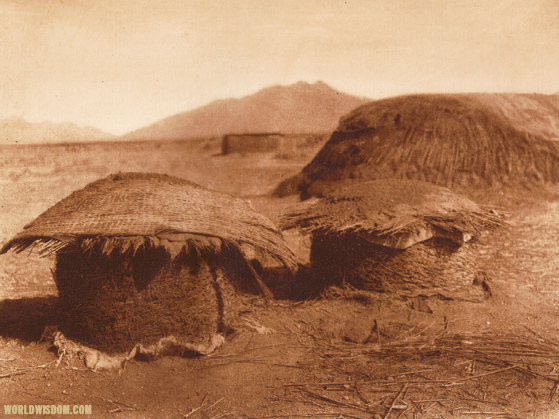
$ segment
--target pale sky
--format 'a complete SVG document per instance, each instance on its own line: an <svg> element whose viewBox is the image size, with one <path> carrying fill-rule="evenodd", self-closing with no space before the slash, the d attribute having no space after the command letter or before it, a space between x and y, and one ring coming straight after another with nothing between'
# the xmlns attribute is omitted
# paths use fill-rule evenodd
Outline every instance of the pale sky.
<svg viewBox="0 0 559 419"><path fill-rule="evenodd" d="M88 125L116 134L123 134L168 116L202 106L214 100L248 95L270 85L322 80L338 90L375 99L402 94L424 92L528 92L551 93L559 91L559 0L142 0L0 0L0 117L21 116L30 122L53 121Z"/></svg>

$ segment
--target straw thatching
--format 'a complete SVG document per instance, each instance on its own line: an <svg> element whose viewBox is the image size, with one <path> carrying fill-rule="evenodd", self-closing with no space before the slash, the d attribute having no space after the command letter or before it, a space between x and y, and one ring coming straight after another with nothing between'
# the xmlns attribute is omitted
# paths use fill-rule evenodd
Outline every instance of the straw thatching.
<svg viewBox="0 0 559 419"><path fill-rule="evenodd" d="M557 135L554 125L559 118L559 103L547 95L519 95L464 94L444 95L425 94L397 97L375 101L359 107L341 119L337 129L314 159L296 176L281 183L274 194L282 196L299 192L303 198L320 196L343 181L359 181L389 178L422 180L447 187L456 187L465 191L481 188L524 186L529 189L547 182L559 182L559 145L553 140Z"/></svg>
<svg viewBox="0 0 559 419"><path fill-rule="evenodd" d="M345 283L361 289L396 293L406 295L427 291L451 296L472 285L476 276L476 240L484 230L489 230L502 224L502 220L496 213L483 209L471 201L448 190L425 182L393 179L385 179L348 185L332 192L322 199L314 199L304 202L283 217L282 228L297 228L312 235L311 253L310 257L314 280L323 285L338 285Z"/></svg>
<svg viewBox="0 0 559 419"><path fill-rule="evenodd" d="M136 343L150 344L169 334L193 341L208 339L213 333L225 333L234 326L237 309L236 290L249 288L256 280L264 291L268 291L242 252L247 247L277 259L291 269L295 266L294 256L271 221L254 211L248 203L177 178L156 174L124 173L94 182L75 192L48 210L27 226L1 249L2 254L10 249L19 252L27 248L37 248L41 255L56 253L55 280L66 319L66 333L100 349L111 351L129 349Z"/></svg>
<svg viewBox="0 0 559 419"><path fill-rule="evenodd" d="M294 268L292 252L285 244L281 235L270 220L255 211L248 202L225 194L205 189L193 183L174 177L159 174L121 173L92 183L61 201L26 226L0 250L0 254L12 250L19 252L33 245L43 255L57 252L78 243L84 250L96 245L102 248L103 253L119 252L129 254L152 247L164 247L171 255L176 255L188 244L192 247L212 249L217 243L224 241L237 246L245 245L264 252Z"/></svg>

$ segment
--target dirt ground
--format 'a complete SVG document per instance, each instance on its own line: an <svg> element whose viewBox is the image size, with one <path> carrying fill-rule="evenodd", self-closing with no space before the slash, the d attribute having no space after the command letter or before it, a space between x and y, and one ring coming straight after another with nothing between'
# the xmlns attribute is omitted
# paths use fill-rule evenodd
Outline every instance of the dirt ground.
<svg viewBox="0 0 559 419"><path fill-rule="evenodd" d="M57 366L57 356L40 337L44 327L57 323L56 290L50 271L54 260L27 253L0 255L0 405L25 405L46 404L91 405L94 418L319 418L546 418L559 417L559 325L558 321L559 281L556 274L559 263L559 204L527 194L530 198L492 199L509 205L509 226L482 238L480 266L488 273L492 296L482 301L449 301L434 295L401 300L339 287L325 291L320 297L298 301L282 298L285 284L274 277L267 278L278 299L268 306L259 296L245 295L241 326L219 350L207 357L188 359L170 357L150 362L131 361L123 372L87 370L79 359L65 359ZM278 199L265 195L282 180L298 172L310 160L321 144L300 149L295 156L257 155L221 156L218 138L189 142L98 144L3 147L0 154L0 246L35 217L68 194L94 180L119 171L153 171L178 176L224 192L247 197L257 209L276 221L281 211L297 201L294 197ZM308 258L308 241L291 232L285 235L302 262Z"/></svg>

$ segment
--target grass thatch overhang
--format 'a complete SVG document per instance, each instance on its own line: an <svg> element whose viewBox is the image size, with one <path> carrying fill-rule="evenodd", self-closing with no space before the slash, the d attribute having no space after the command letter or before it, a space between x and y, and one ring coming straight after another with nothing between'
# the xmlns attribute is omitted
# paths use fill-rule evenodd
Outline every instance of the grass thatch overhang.
<svg viewBox="0 0 559 419"><path fill-rule="evenodd" d="M255 211L248 202L219 192L209 190L182 179L160 174L136 173L120 173L91 183L84 188L74 192L39 216L1 248L0 254L12 250L18 253L30 247L38 250L40 255L45 256L78 246L84 251L95 249L104 254L119 253L129 255L154 247L162 247L173 257L184 251L189 254L217 253L224 246L235 247L240 250L247 246L262 254L267 254L292 269L296 268L295 256L286 244L281 234L269 219Z"/></svg>
<svg viewBox="0 0 559 419"><path fill-rule="evenodd" d="M284 229L297 228L305 233L317 235L340 236L350 234L359 236L373 243L397 249L404 249L414 244L435 237L449 239L461 245L473 237L478 237L483 231L494 229L504 223L503 216L491 209L477 205L472 201L449 190L426 182L395 179L384 179L347 185L332 192L322 199L314 198L303 202L282 217L280 227Z"/></svg>

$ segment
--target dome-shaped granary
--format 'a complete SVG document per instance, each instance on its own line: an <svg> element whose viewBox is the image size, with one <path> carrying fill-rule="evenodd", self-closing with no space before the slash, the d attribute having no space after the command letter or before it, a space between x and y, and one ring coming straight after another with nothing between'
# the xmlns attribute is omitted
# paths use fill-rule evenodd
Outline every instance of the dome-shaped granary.
<svg viewBox="0 0 559 419"><path fill-rule="evenodd" d="M297 228L312 235L311 254L312 279L322 286L348 284L361 289L407 295L428 292L454 296L471 288L477 271L476 262L476 241L483 231L493 229L503 223L500 216L445 188L419 181L391 179L384 179L347 185L327 194L324 198L305 201L282 218L282 229Z"/></svg>
<svg viewBox="0 0 559 419"><path fill-rule="evenodd" d="M275 193L279 196L299 192L303 198L320 195L343 181L360 181L387 178L393 178L421 180L448 187L530 186L559 181L559 107L559 99L556 95L516 94L424 94L389 98L362 105L341 119L337 129L322 149L301 173L279 185Z"/></svg>
<svg viewBox="0 0 559 419"><path fill-rule="evenodd" d="M85 342L96 348L112 351L130 349L136 343L150 344L167 335L195 342L208 340L213 334L222 333L235 324L237 289L253 285L255 280L266 289L242 251L247 247L271 256L291 268L295 267L295 257L271 221L253 210L248 202L217 192L208 190L185 180L158 174L122 173L94 182L75 192L52 207L28 225L0 250L2 254L11 249L17 252L33 246L43 255L56 253L54 277L59 293L61 305L66 317L65 332L69 336Z"/></svg>

